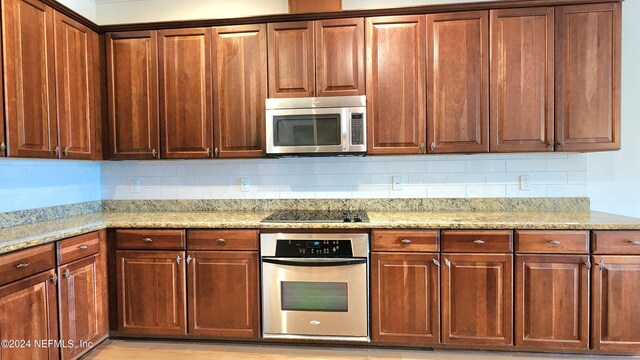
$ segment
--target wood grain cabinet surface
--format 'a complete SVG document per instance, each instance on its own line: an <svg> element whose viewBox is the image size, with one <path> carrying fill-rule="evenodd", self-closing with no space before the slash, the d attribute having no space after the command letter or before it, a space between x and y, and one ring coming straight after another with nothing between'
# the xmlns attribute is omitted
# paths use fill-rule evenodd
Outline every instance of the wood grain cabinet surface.
<svg viewBox="0 0 640 360"><path fill-rule="evenodd" d="M137 31L139 32L111 33L106 35L106 61L108 86L109 142L109 159L150 159L157 158L160 150L158 100L157 31Z"/></svg>
<svg viewBox="0 0 640 360"><path fill-rule="evenodd" d="M419 154L425 152L426 125L425 64L426 50L425 31L425 16L400 16L367 18L365 27L366 47L367 139L368 153L373 155L390 154Z"/></svg>
<svg viewBox="0 0 640 360"><path fill-rule="evenodd" d="M303 21L299 22L268 23L268 56L269 98L306 97L314 96L315 82L314 28L313 21Z"/></svg>

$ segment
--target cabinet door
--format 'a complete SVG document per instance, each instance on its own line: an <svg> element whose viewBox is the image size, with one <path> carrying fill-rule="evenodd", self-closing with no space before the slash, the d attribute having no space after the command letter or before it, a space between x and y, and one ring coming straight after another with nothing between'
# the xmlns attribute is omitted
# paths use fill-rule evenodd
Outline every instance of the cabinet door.
<svg viewBox="0 0 640 360"><path fill-rule="evenodd" d="M490 152L538 152L553 151L554 119L554 7L541 7L537 8L497 10L491 10L491 80L490 103L491 108L490 135Z"/></svg>
<svg viewBox="0 0 640 360"><path fill-rule="evenodd" d="M163 30L158 32L160 108L161 144L162 158L209 158L213 153L212 81L211 46L211 29L198 28L194 29Z"/></svg>
<svg viewBox="0 0 640 360"><path fill-rule="evenodd" d="M489 151L488 133L489 125L488 93L489 89L488 58L489 47L488 36L488 11L478 11L431 15L427 16L428 59L427 72L428 85L427 96L427 131L430 153L468 153Z"/></svg>
<svg viewBox="0 0 640 360"><path fill-rule="evenodd" d="M366 18L367 63L366 68L367 110L367 137L369 154L417 154L424 153L426 132L425 107L425 16L399 16L389 17Z"/></svg>
<svg viewBox="0 0 640 360"><path fill-rule="evenodd" d="M266 25L258 25L234 26L214 28L213 33L214 42L213 47L215 64L214 69L214 91L215 145L219 151L217 156L222 158L237 157L262 157L265 149L265 102L267 90L267 84Z"/></svg>
<svg viewBox="0 0 640 360"><path fill-rule="evenodd" d="M114 159L155 159L160 149L159 144L158 90L157 75L157 31L142 31L141 32L111 33L106 35L106 40L108 92L109 136L109 158Z"/></svg>
<svg viewBox="0 0 640 360"><path fill-rule="evenodd" d="M632 351L636 352L640 350L640 256L594 256L592 271L593 280L592 339L592 345L595 350L604 351Z"/></svg>
<svg viewBox="0 0 640 360"><path fill-rule="evenodd" d="M53 10L37 0L3 0L2 12L4 55L5 97L7 132L9 147L9 156L20 157L53 158L57 157L58 137L57 133L55 87L54 33Z"/></svg>
<svg viewBox="0 0 640 360"><path fill-rule="evenodd" d="M132 334L177 335L186 335L185 287L184 252L180 251L116 251L117 269L118 327L119 331Z"/></svg>
<svg viewBox="0 0 640 360"><path fill-rule="evenodd" d="M439 254L393 253L375 253L371 253L371 311L372 341L405 344L438 344L440 339L440 321L439 317L440 301L440 285Z"/></svg>
<svg viewBox="0 0 640 360"><path fill-rule="evenodd" d="M2 340L31 340L31 347L0 347L0 358L7 359L53 360L59 358L58 348L54 346L35 346L33 340L58 340L57 302L56 297L56 287L52 280L55 270L51 270L7 285L0 288L0 336Z"/></svg>
<svg viewBox="0 0 640 360"><path fill-rule="evenodd" d="M570 6L561 6L556 8L556 72L556 151L581 151L620 150L621 24L621 3L607 3Z"/></svg>
<svg viewBox="0 0 640 360"><path fill-rule="evenodd" d="M60 338L65 341L73 341L76 345L83 341L95 344L108 334L105 326L107 322L107 310L104 306L103 299L106 295L104 288L105 276L99 253L60 267L59 266L60 322ZM61 349L62 359L71 359L91 348L86 347L66 347Z"/></svg>
<svg viewBox="0 0 640 360"><path fill-rule="evenodd" d="M314 96L315 81L314 48L314 31L313 20L303 22L273 23L268 24L268 56L269 98L307 97Z"/></svg>
<svg viewBox="0 0 640 360"><path fill-rule="evenodd" d="M364 18L349 19L319 20L315 22L316 83L316 96L340 96L365 95L364 54Z"/></svg>
<svg viewBox="0 0 640 360"><path fill-rule="evenodd" d="M98 52L98 35L88 28L65 16L56 12L54 16L55 22L55 57L58 130L61 153L61 157L73 159L99 159L99 140L97 117L101 108L96 105L96 84L99 80Z"/></svg>
<svg viewBox="0 0 640 360"><path fill-rule="evenodd" d="M513 256L505 254L442 254L443 259L442 274L442 342L446 344L475 345L490 345L495 346L512 344L513 330L512 268Z"/></svg>
<svg viewBox="0 0 640 360"><path fill-rule="evenodd" d="M196 251L189 253L188 277L189 317L189 334L219 337L248 338L258 338L260 325L259 302L258 252L229 252L225 251L217 252Z"/></svg>
<svg viewBox="0 0 640 360"><path fill-rule="evenodd" d="M7 142L5 136L5 114L4 109L5 111L4 100L4 86L0 86L0 157L4 157L7 156ZM4 59L3 55L2 36L0 36L0 59ZM0 71L0 84L4 84L4 78L3 71Z"/></svg>
<svg viewBox="0 0 640 360"><path fill-rule="evenodd" d="M563 349L588 349L589 309L589 256L555 255L517 255L515 274L516 278L515 345L536 348Z"/></svg>

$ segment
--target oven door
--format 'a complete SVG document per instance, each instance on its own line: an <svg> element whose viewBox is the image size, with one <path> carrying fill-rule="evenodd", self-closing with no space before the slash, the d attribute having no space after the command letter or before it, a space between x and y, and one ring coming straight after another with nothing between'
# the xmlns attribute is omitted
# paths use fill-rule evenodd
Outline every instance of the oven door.
<svg viewBox="0 0 640 360"><path fill-rule="evenodd" d="M368 305L367 258L330 259L262 258L263 294L263 336L279 338L313 338L368 341Z"/></svg>

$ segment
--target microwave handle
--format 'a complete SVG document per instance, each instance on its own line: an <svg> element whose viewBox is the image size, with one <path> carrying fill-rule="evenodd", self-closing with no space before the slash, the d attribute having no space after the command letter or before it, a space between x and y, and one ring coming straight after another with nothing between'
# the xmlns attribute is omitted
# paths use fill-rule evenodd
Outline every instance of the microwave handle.
<svg viewBox="0 0 640 360"><path fill-rule="evenodd" d="M345 152L349 151L350 142L349 136L351 132L351 111L347 108L343 108L341 115L341 137L342 151Z"/></svg>
<svg viewBox="0 0 640 360"><path fill-rule="evenodd" d="M340 259L325 261L315 261L312 259L302 259L298 260L294 259L285 259L263 258L261 262L266 263L281 265L304 267L325 267L344 266L362 264L366 264L367 259L363 258L351 259Z"/></svg>

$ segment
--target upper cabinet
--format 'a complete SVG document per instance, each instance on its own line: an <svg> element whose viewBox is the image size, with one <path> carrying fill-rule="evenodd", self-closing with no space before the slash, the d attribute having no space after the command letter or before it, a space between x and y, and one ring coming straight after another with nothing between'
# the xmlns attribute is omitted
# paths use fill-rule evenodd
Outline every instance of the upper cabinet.
<svg viewBox="0 0 640 360"><path fill-rule="evenodd" d="M212 107L213 103L212 88L212 64L211 60L212 30L208 28L164 30L158 32L159 94L159 104L161 151L162 158L210 158L213 154L213 126Z"/></svg>
<svg viewBox="0 0 640 360"><path fill-rule="evenodd" d="M265 145L265 102L267 91L267 76L266 25L247 25L213 28L214 76L214 127L216 148L214 152L216 157L224 158L229 157L260 157L264 155Z"/></svg>
<svg viewBox="0 0 640 360"><path fill-rule="evenodd" d="M312 21L304 22L272 23L268 24L268 36L269 98L305 97L313 96L315 87L314 36L314 27Z"/></svg>
<svg viewBox="0 0 640 360"><path fill-rule="evenodd" d="M427 15L427 38L428 44L427 81L428 85L427 96L427 130L430 153L468 153L489 151L489 112L488 101L489 84L488 43L488 11L478 11L431 15Z"/></svg>
<svg viewBox="0 0 640 360"><path fill-rule="evenodd" d="M106 41L108 92L109 138L109 155L111 159L149 159L156 158L160 149L159 139L158 94L157 71L157 31L141 31L137 32L107 34Z"/></svg>
<svg viewBox="0 0 640 360"><path fill-rule="evenodd" d="M490 147L492 152L540 152L553 151L554 137L554 8L550 7L537 8L492 10L490 26L491 52L491 81L490 102L491 106Z"/></svg>
<svg viewBox="0 0 640 360"><path fill-rule="evenodd" d="M366 47L367 137L369 154L419 154L425 152L426 123L425 88L425 59L426 53L425 44L425 16L395 16L391 17L366 18Z"/></svg>
<svg viewBox="0 0 640 360"><path fill-rule="evenodd" d="M607 3L556 7L556 67L556 151L582 151L615 150L620 149L620 103L621 49L621 3Z"/></svg>

